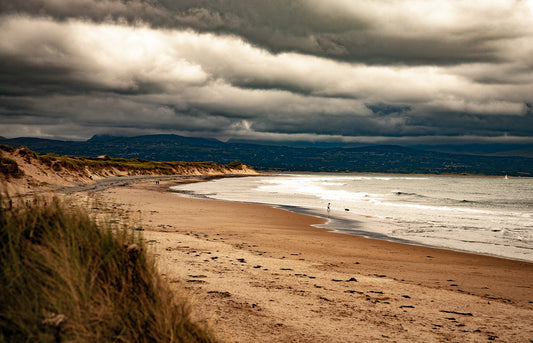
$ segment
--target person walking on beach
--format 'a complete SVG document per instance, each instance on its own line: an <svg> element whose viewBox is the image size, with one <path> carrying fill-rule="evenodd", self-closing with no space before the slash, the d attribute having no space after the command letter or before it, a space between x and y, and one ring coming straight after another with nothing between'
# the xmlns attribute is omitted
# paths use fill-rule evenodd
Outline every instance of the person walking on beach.
<svg viewBox="0 0 533 343"><path fill-rule="evenodd" d="M330 207L330 203L328 203L327 208L328 217L329 217L330 209L331 211Z"/></svg>

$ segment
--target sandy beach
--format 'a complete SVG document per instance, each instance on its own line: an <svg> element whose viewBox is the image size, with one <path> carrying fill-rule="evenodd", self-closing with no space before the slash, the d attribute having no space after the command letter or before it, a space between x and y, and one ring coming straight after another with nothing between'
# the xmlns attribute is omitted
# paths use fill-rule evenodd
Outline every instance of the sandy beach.
<svg viewBox="0 0 533 343"><path fill-rule="evenodd" d="M97 204L110 210L113 217L141 228L149 248L155 256L161 272L170 283L183 286L193 294L196 317L208 319L221 341L234 342L477 342L489 341L512 342L533 342L533 264L525 262L389 242L330 232L311 225L323 223L324 219L259 205L187 198L167 190L178 181L162 180L157 184L151 180L109 188L88 194ZM68 196L82 204L87 193L77 193Z"/></svg>

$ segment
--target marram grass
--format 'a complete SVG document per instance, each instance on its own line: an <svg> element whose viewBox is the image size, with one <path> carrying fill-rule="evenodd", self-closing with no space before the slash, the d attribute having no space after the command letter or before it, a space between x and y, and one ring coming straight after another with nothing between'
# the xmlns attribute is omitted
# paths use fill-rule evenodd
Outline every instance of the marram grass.
<svg viewBox="0 0 533 343"><path fill-rule="evenodd" d="M82 210L68 210L62 205L54 203L47 206L43 203L10 210L7 201L0 199L0 320L0 342L214 342L214 337L204 325L193 322L190 317L191 310L187 299L168 287L158 273L153 261L147 253L141 240L130 230L116 230L97 224Z"/></svg>

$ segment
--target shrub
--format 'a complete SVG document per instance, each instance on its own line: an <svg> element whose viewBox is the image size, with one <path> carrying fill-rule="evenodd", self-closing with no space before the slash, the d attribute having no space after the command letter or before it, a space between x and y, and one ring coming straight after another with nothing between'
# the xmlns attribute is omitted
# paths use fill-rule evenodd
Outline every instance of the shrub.
<svg viewBox="0 0 533 343"><path fill-rule="evenodd" d="M6 145L2 144L0 144L0 151L5 151L9 153L13 153L16 149L16 148Z"/></svg>
<svg viewBox="0 0 533 343"><path fill-rule="evenodd" d="M50 166L52 165L53 161L55 161L55 158L49 155L38 155L38 160L45 165Z"/></svg>
<svg viewBox="0 0 533 343"><path fill-rule="evenodd" d="M26 158L37 158L37 157L36 153L32 151L27 148L20 148L18 151L19 156Z"/></svg>
<svg viewBox="0 0 533 343"><path fill-rule="evenodd" d="M0 157L0 175L2 175L7 179L14 178L18 178L22 177L24 173L23 172L19 167L16 161L13 160L8 158L2 157Z"/></svg>
<svg viewBox="0 0 533 343"><path fill-rule="evenodd" d="M52 163L51 168L53 171L58 172L62 170L62 166L60 162L61 161L57 161Z"/></svg>
<svg viewBox="0 0 533 343"><path fill-rule="evenodd" d="M243 164L241 162L237 161L234 161L227 164L227 167L231 169L235 169L242 170L243 168Z"/></svg>

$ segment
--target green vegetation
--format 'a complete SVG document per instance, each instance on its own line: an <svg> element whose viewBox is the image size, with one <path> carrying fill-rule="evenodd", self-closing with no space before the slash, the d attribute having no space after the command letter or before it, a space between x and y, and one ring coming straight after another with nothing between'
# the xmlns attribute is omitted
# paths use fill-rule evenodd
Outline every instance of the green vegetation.
<svg viewBox="0 0 533 343"><path fill-rule="evenodd" d="M60 171L64 169L84 173L88 170L89 171L96 174L101 174L106 170L114 168L120 171L126 171L132 175L144 175L152 173L166 175L170 175L182 172L185 169L193 167L202 170L213 170L220 171L224 167L214 162L156 162L138 158L133 158L129 159L123 158L112 158L106 155L101 158L85 156L66 156L48 153L50 154L39 154L36 156L43 164L47 165L56 171Z"/></svg>
<svg viewBox="0 0 533 343"><path fill-rule="evenodd" d="M17 162L6 157L2 157L2 151L17 155L23 158L25 162L31 164L32 160L36 160L52 169L54 172L71 171L87 177L90 173L102 176L108 176L114 170L121 172L126 172L130 175L149 175L153 174L162 175L168 175L181 174L185 173L191 169L195 169L201 172L222 172L224 168L243 170L243 165L239 162L235 161L226 166L211 161L199 162L185 162L181 161L163 162L159 162L138 158L112 158L106 154L100 157L81 156L61 155L53 153L36 153L26 148L15 148L5 145L0 145L0 176L3 175L6 179L13 178L17 178L23 176L23 171L19 169Z"/></svg>
<svg viewBox="0 0 533 343"><path fill-rule="evenodd" d="M207 172L214 171L221 172L224 168L237 169L242 170L242 164L239 162L232 163L231 166L223 166L215 162L210 161L202 162L184 162L180 161L166 162L158 162L137 158L111 158L107 155L101 158L97 157L60 155L51 153L45 154L37 154L27 149L23 148L18 152L22 157L32 156L36 159L56 172L67 171L73 171L87 176L89 172L99 175L104 176L113 169L124 172L126 172L130 175L147 175L151 174L168 175L180 174L186 172L191 169L196 169L201 172ZM11 172L13 168L9 163L17 165L15 161L4 159L8 162L2 164L0 167ZM0 174L4 171L0 169ZM32 162L28 159L28 163Z"/></svg>
<svg viewBox="0 0 533 343"><path fill-rule="evenodd" d="M143 243L132 230L111 228L99 225L81 210L68 210L58 204L37 204L12 209L8 201L0 199L0 320L0 342L58 342L62 341L85 342L214 342L212 334L202 325L192 322L190 318L190 308L184 296L175 290L171 290L158 273L153 261L146 253Z"/></svg>

